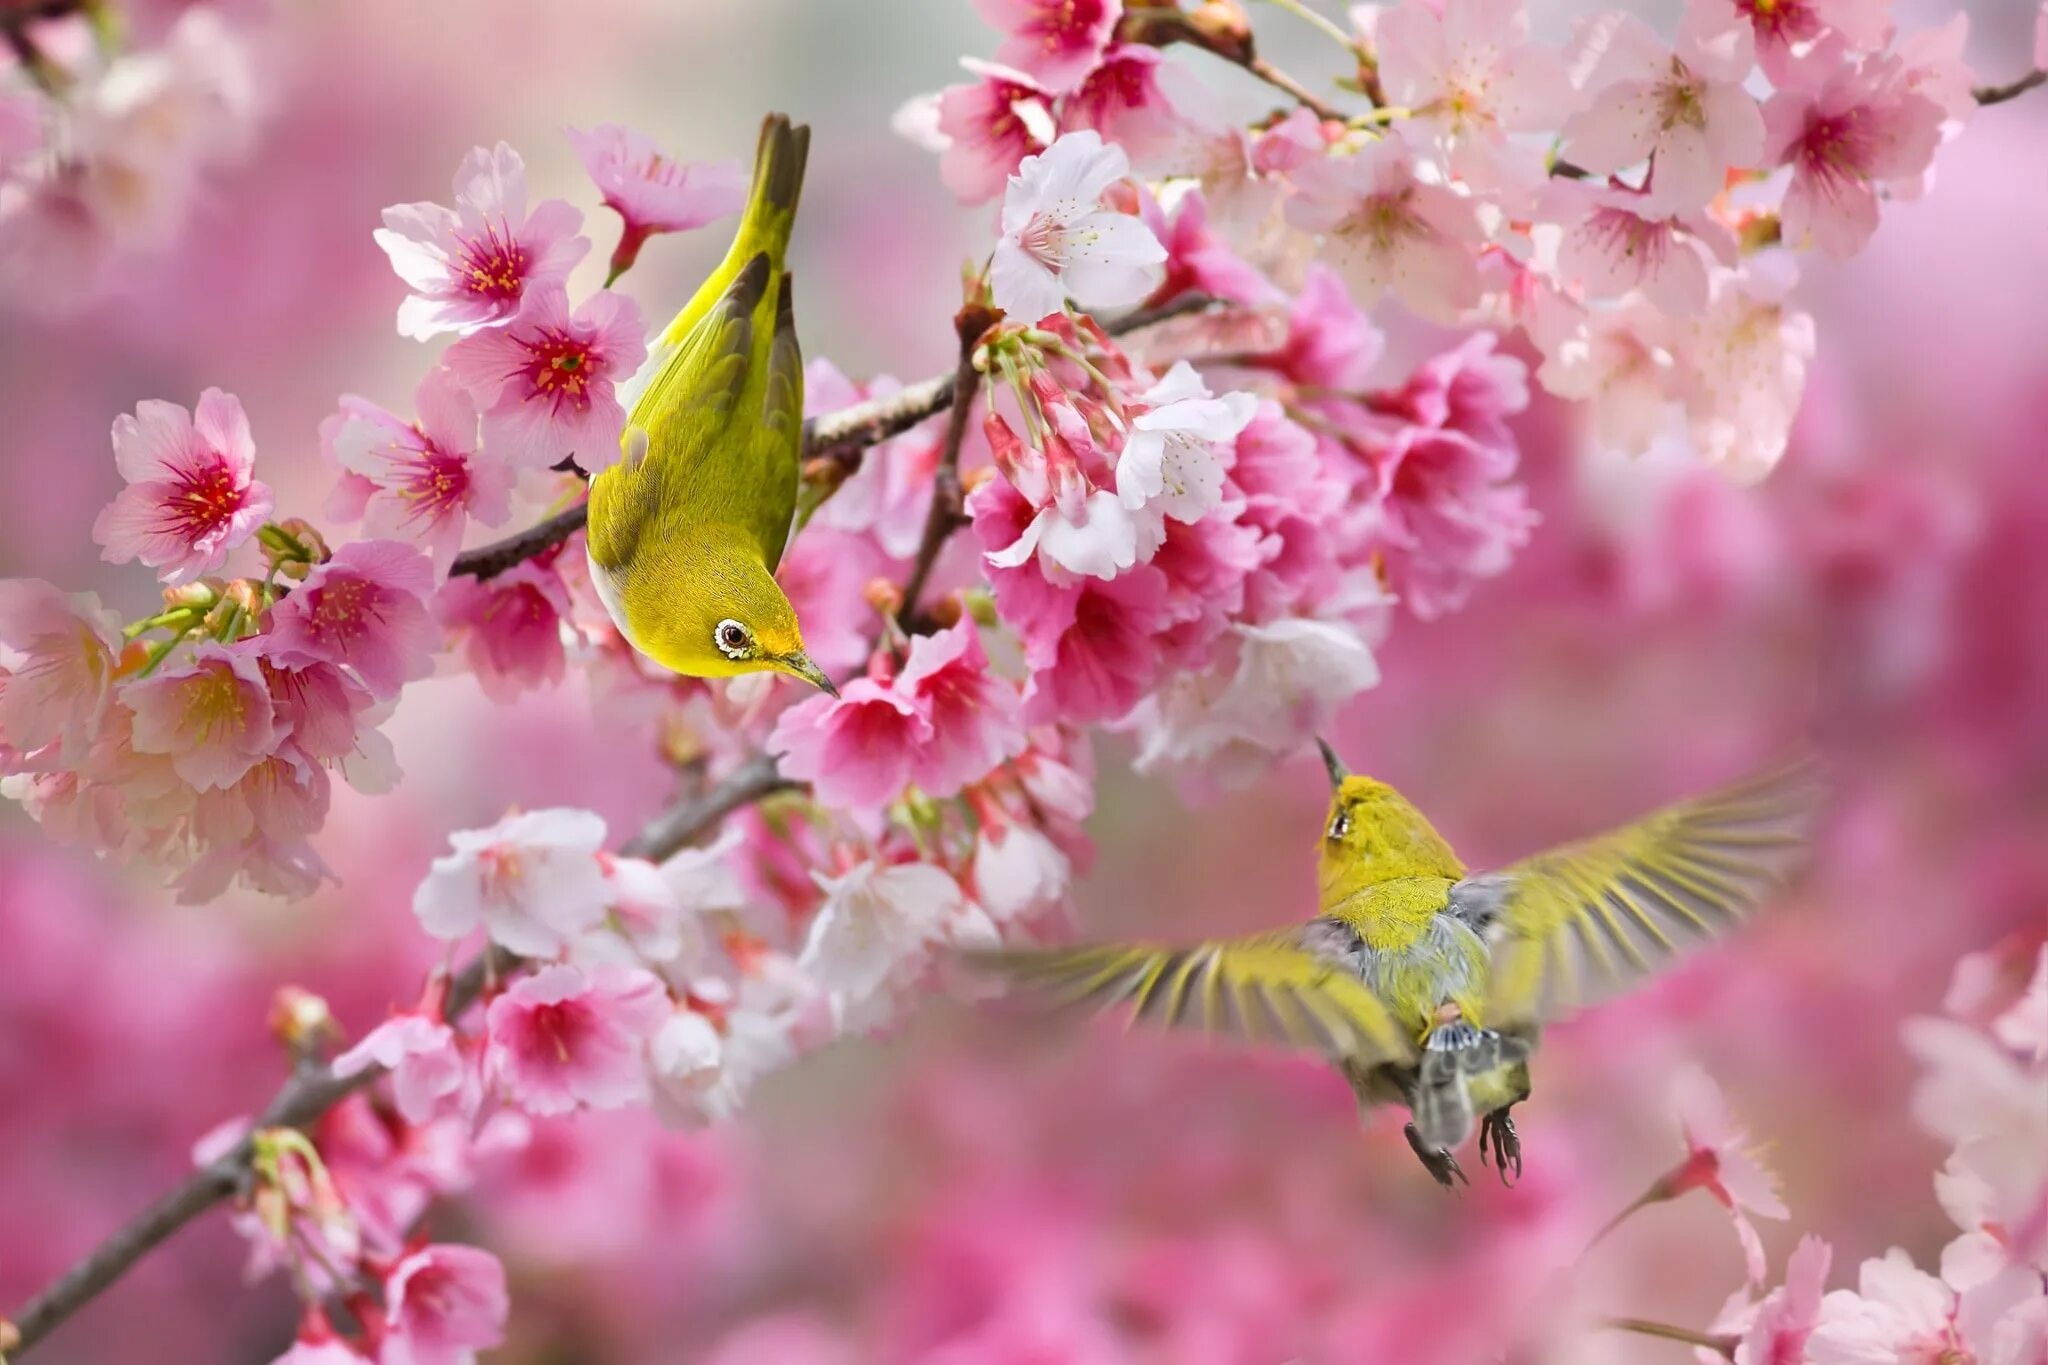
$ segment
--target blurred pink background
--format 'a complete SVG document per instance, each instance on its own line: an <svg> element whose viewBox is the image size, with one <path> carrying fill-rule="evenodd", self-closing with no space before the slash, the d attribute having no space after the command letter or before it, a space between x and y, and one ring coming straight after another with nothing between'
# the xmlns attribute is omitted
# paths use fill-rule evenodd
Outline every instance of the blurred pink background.
<svg viewBox="0 0 2048 1365"><path fill-rule="evenodd" d="M1522 1188L1447 1199L1419 1177L1394 1125L1360 1131L1349 1095L1321 1066L1104 1029L1036 1030L939 999L888 1042L840 1045L772 1079L738 1122L703 1134L663 1134L644 1113L567 1123L483 1178L484 1197L436 1217L443 1234L481 1239L513 1268L514 1324L499 1361L1473 1360L1498 1347L1528 1303L1563 1286L1590 1310L1705 1325L1742 1276L1734 1240L1704 1200L1650 1210L1572 1272L1583 1239L1677 1155L1664 1078L1692 1060L1715 1074L1785 1180L1792 1221L1762 1228L1775 1265L1803 1229L1835 1242L1838 1272L1896 1243L1927 1265L1952 1233L1930 1185L1943 1150L1910 1122L1902 1020L1935 1011L1959 955L2042 932L2048 892L2048 483L2040 472L2048 410L2047 94L1983 112L1944 158L1928 199L1890 208L1873 247L1848 267L1805 262L1821 348L1791 452L1765 487L1745 493L1696 468L1591 456L1563 407L1544 398L1519 423L1539 530L1512 570L1443 622L1402 624L1380 657L1387 680L1351 709L1337 738L1353 765L1404 787L1476 865L1511 858L1814 742L1840 777L1819 866L1780 911L1667 982L1554 1031L1520 1122L1531 1166ZM889 114L989 40L966 4L697 0L690 4L362 3L285 7L266 22L273 105L255 157L218 178L178 246L133 270L121 298L67 321L0 315L0 576L33 574L140 608L148 580L101 566L87 530L117 484L106 424L148 396L188 403L207 384L240 394L283 510L324 494L314 429L343 391L402 407L427 359L391 328L399 289L369 235L383 204L440 197L462 152L503 137L525 152L535 190L597 209L560 127L627 121L687 158L743 158L763 110L786 109L818 130L795 255L806 348L854 375L922 376L946 361L954 263L984 238L980 214L955 207L928 155L889 134ZM457 676L414 689L392 729L407 780L392 799L339 797L321 847L344 882L295 905L245 898L194 909L42 837L11 805L0 807L0 1310L21 1300L183 1170L196 1137L267 1098L282 1067L263 1020L277 983L318 990L359 1031L434 960L408 909L411 887L451 830L492 821L509 805L588 804L628 831L659 805L666 776L638 737L604 721L576 685L504 710ZM1128 774L1127 750L1100 748L1099 860L1079 887L1082 932L1182 937L1298 919L1309 907L1321 771L1297 760L1254 789L1196 801ZM41 1361L268 1361L288 1341L295 1312L282 1282L240 1287L240 1248L216 1214L53 1337ZM680 298L724 245L719 228L653 244L627 287L654 312ZM1971 58L1995 78L2024 66L2032 14L1981 3ZM1612 1360L1680 1360L1685 1348L1614 1337ZM1536 5L1540 27L1561 31L1578 9ZM1296 35L1261 13L1282 59Z"/></svg>

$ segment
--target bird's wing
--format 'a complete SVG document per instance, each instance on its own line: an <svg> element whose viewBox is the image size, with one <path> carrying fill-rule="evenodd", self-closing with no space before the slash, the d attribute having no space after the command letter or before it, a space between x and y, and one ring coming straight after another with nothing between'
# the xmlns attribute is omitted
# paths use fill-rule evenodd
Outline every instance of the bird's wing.
<svg viewBox="0 0 2048 1365"><path fill-rule="evenodd" d="M1551 1019L1652 972L1685 947L1711 939L1739 922L1788 878L1803 854L1820 790L1816 769L1805 763L1672 806L1619 830L1545 852L1498 871L1467 878L1451 887L1448 911L1478 931L1492 949L1487 1023L1493 1027Z"/></svg>
<svg viewBox="0 0 2048 1365"><path fill-rule="evenodd" d="M1130 1002L1134 1019L1198 1029L1251 1042L1304 1048L1331 1057L1374 1062L1406 1059L1413 1044L1361 978L1356 954L1363 951L1355 933L1338 922L1320 919L1297 928L1181 947L1135 944L1115 944L1049 949L1001 949L970 955L974 964L1052 1004L1095 1009Z"/></svg>
<svg viewBox="0 0 2048 1365"><path fill-rule="evenodd" d="M769 258L761 253L746 264L713 306L680 342L635 405L626 438L630 446L643 433L647 446L637 459L629 456L593 479L588 533L591 556L608 569L628 563L638 540L659 510L680 507L703 519L719 519L748 506L747 490L719 478L718 450L736 445L745 450L745 435L731 432L748 382L757 336L756 318L774 278Z"/></svg>
<svg viewBox="0 0 2048 1365"><path fill-rule="evenodd" d="M753 460L770 494L760 498L753 528L762 548L764 562L771 572L777 567L792 527L798 490L803 438L804 377L802 355L794 324L792 278L786 271L780 278L759 423L752 434Z"/></svg>

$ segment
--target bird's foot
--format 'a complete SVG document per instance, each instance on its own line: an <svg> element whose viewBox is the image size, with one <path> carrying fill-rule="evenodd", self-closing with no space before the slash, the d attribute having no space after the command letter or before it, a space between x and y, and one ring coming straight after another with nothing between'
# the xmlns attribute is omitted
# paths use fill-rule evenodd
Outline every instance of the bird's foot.
<svg viewBox="0 0 2048 1365"><path fill-rule="evenodd" d="M1449 1149L1429 1146L1413 1123L1405 1126L1404 1133L1412 1149L1435 1180L1446 1189L1455 1189L1458 1184L1469 1185L1469 1181Z"/></svg>
<svg viewBox="0 0 2048 1365"><path fill-rule="evenodd" d="M1521 1177L1523 1165L1520 1138L1507 1108L1486 1113L1482 1118L1479 1131L1479 1151L1483 1164L1489 1160L1489 1135L1492 1147L1491 1162L1496 1166L1503 1185L1512 1186ZM1514 1175L1510 1179L1510 1167Z"/></svg>

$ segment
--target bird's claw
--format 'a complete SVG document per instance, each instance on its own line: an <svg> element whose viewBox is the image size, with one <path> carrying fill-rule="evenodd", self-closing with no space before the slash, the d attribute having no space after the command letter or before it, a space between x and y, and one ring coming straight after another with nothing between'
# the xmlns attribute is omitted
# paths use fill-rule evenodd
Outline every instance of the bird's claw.
<svg viewBox="0 0 2048 1365"><path fill-rule="evenodd" d="M1412 1123L1405 1128L1405 1135L1412 1149L1434 1180L1445 1189L1456 1189L1460 1183L1469 1187L1469 1181L1453 1154L1446 1148L1429 1146L1422 1138L1420 1132Z"/></svg>
<svg viewBox="0 0 2048 1365"><path fill-rule="evenodd" d="M1479 1150L1483 1163L1488 1160L1489 1135L1492 1143L1491 1161L1496 1167L1503 1186L1511 1186L1521 1177L1523 1165L1520 1139L1511 1116L1505 1109L1488 1113L1481 1120L1478 1139ZM1510 1167L1514 1178L1510 1179Z"/></svg>

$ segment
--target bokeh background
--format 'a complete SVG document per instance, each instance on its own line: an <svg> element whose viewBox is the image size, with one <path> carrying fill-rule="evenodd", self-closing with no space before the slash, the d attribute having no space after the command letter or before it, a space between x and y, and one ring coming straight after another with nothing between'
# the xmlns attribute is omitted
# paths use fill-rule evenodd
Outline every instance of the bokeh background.
<svg viewBox="0 0 2048 1365"><path fill-rule="evenodd" d="M1911 1124L1903 1019L1935 1011L1960 953L2040 936L2048 906L2048 242L2048 94L1983 112L1943 158L1932 195L1891 209L1873 246L1847 267L1805 260L1821 350L1788 458L1763 488L1742 492L1678 461L1615 462L1589 451L1570 411L1542 397L1518 425L1539 531L1513 568L1445 621L1401 624L1381 655L1387 680L1348 711L1338 738L1353 764L1405 787L1475 863L1509 858L1812 743L1839 777L1819 864L1780 912L1658 987L1555 1030L1522 1124L1531 1167L1522 1188L1447 1199L1421 1179L1393 1124L1361 1131L1345 1087L1316 1065L1107 1030L1036 1030L937 999L895 1038L835 1047L774 1078L730 1127L666 1135L645 1114L567 1122L485 1169L477 1197L435 1224L498 1250L514 1271L511 1362L1477 1360L1498 1352L1540 1301L1704 1326L1742 1276L1735 1240L1705 1200L1650 1210L1574 1268L1586 1235L1680 1153L1667 1080L1695 1062L1716 1075L1784 1178L1792 1221L1763 1228L1775 1264L1806 1229L1836 1243L1838 1271L1896 1244L1929 1265L1952 1232L1930 1184L1943 1150ZM314 429L342 391L403 408L428 357L391 328L399 290L369 234L384 203L440 197L462 152L503 137L526 154L535 192L596 206L560 128L626 121L688 159L744 157L763 111L784 108L818 128L796 257L806 346L852 374L918 377L946 363L956 261L986 242L986 219L952 203L929 156L889 133L893 109L992 44L968 4L931 0L702 0L564 5L515 0L284 4L264 18L268 116L254 156L217 177L177 246L128 270L115 300L73 318L0 317L0 576L34 574L138 609L150 585L100 565L88 529L116 485L106 426L141 398L239 393L282 508L314 509L325 490ZM267 1098L282 1066L263 1019L281 981L321 992L352 1031L373 1023L433 959L408 912L411 888L450 830L490 823L509 805L587 804L628 830L660 804L669 779L640 732L607 720L576 685L503 709L458 676L412 689L392 729L407 779L392 798L338 797L322 846L344 883L293 905L247 897L191 909L0 812L0 1310L19 1301L185 1169L196 1137ZM1197 796L1132 776L1116 742L1100 747L1099 857L1077 891L1082 930L1183 936L1299 918L1310 904L1320 769L1297 760L1248 791ZM266 1362L289 1340L295 1309L281 1281L243 1287L240 1244L211 1216L57 1335L40 1360ZM628 286L655 313L683 295L724 245L717 230L651 245ZM1988 0L1973 6L1975 67L2000 80L2027 65L2033 6ZM1571 1358L1681 1360L1684 1347L1609 1337ZM1275 58L1315 66L1285 14L1259 13ZM1539 29L1561 34L1582 7L1535 0ZM1952 4L1900 4L1904 24L1943 18ZM596 285L602 244L575 283Z"/></svg>

